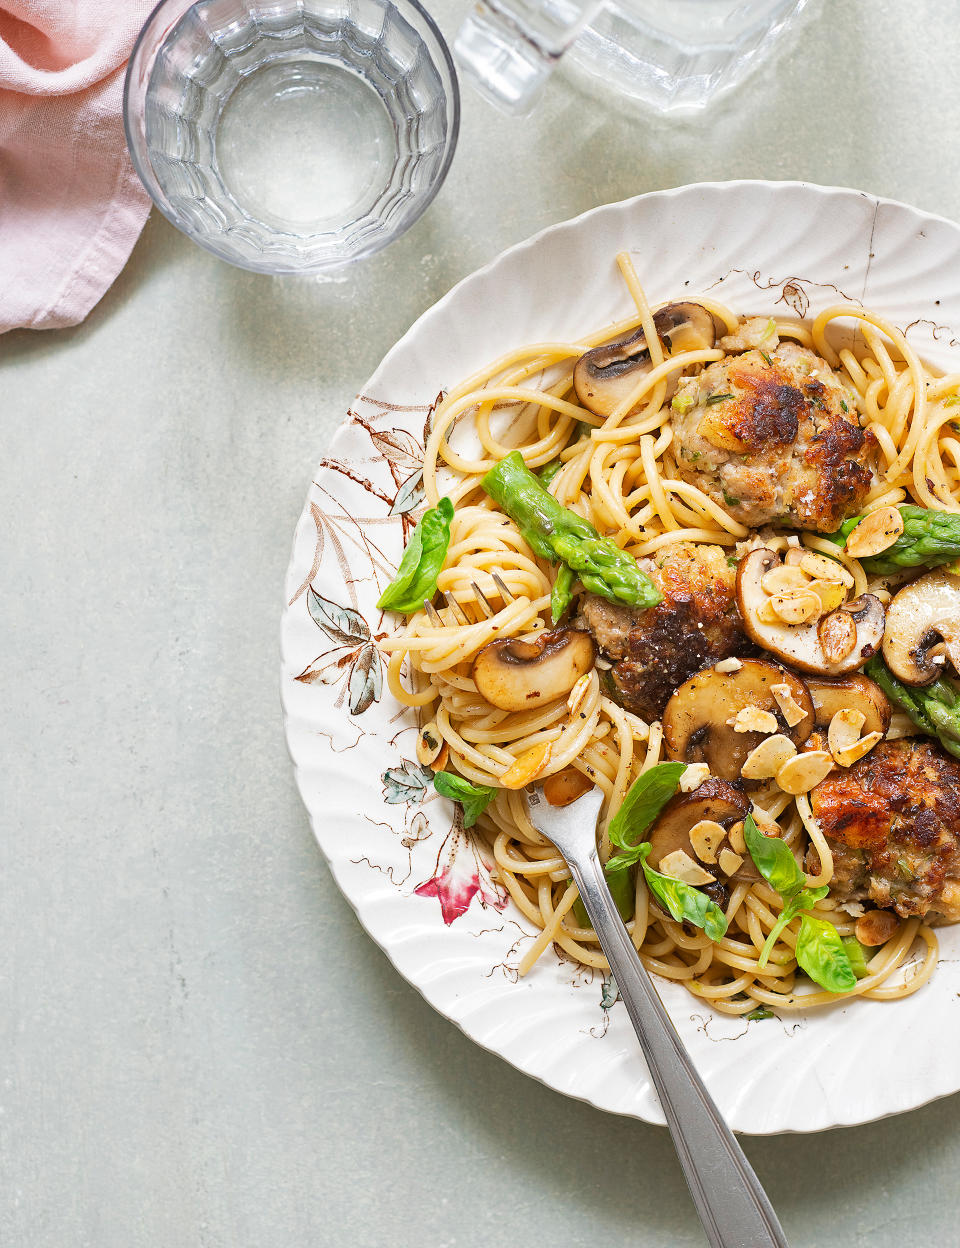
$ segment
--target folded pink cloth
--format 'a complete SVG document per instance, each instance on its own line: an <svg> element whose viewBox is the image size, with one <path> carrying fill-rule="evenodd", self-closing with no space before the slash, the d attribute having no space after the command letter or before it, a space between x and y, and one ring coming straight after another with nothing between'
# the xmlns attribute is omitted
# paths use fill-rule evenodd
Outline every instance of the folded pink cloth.
<svg viewBox="0 0 960 1248"><path fill-rule="evenodd" d="M122 92L124 68L138 31L153 5L147 0L0 0L0 333L15 327L56 328L80 322L106 291L126 261L149 213L150 202L130 163L123 134Z"/></svg>

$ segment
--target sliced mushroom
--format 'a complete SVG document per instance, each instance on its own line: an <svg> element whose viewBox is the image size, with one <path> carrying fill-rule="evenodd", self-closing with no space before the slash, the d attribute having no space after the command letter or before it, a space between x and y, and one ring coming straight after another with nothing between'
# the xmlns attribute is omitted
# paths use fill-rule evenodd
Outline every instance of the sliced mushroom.
<svg viewBox="0 0 960 1248"><path fill-rule="evenodd" d="M705 669L684 682L671 697L663 716L664 739L669 757L690 763L705 762L712 774L726 780L740 780L743 762L765 736L759 731L736 731L737 715L746 708L769 712L776 719L776 730L797 744L806 739L813 727L813 704L803 681L797 676L766 660L744 659L736 672L719 672L714 668ZM773 688L788 685L791 698L804 712L802 719L792 725L786 723Z"/></svg>
<svg viewBox="0 0 960 1248"><path fill-rule="evenodd" d="M761 584L763 576L779 565L779 555L767 548L757 548L740 560L737 577L737 600L747 633L756 644L800 671L823 675L842 675L859 667L879 650L884 634L884 607L874 595L866 594L815 620L796 625L768 621L765 607L768 597Z"/></svg>
<svg viewBox="0 0 960 1248"><path fill-rule="evenodd" d="M642 376L651 369L650 353L642 327L627 340L594 348L581 356L574 370L573 381L579 401L593 413L606 417L627 398ZM711 348L716 338L712 315L696 303L673 303L661 308L653 317L655 329L668 355L675 355L686 351ZM671 397L677 385L677 376L672 374L667 383L667 398Z"/></svg>
<svg viewBox="0 0 960 1248"><path fill-rule="evenodd" d="M943 674L943 666L933 661L931 649L942 640L946 654L955 670L960 672L960 577L939 569L923 576L903 588L894 596L887 610L887 629L883 644L884 659L895 676L909 685L927 685Z"/></svg>
<svg viewBox="0 0 960 1248"><path fill-rule="evenodd" d="M751 806L745 796L725 782L712 777L691 794L676 794L660 814L649 836L651 848L647 861L653 869L660 869L661 862L680 850L696 860L698 856L690 839L690 833L699 823L706 822L718 824L725 829L744 819Z"/></svg>
<svg viewBox="0 0 960 1248"><path fill-rule="evenodd" d="M837 712L843 710L857 710L864 714L863 735L878 732L885 735L890 723L892 708L886 696L876 683L864 675L858 673L839 679L809 678L805 681L813 702L815 727L827 730Z"/></svg>
<svg viewBox="0 0 960 1248"><path fill-rule="evenodd" d="M507 711L522 711L566 696L580 677L590 670L594 661L594 645L590 634L576 629L565 628L542 633L533 643L513 638L491 641L479 651L471 674L479 692L492 705Z"/></svg>

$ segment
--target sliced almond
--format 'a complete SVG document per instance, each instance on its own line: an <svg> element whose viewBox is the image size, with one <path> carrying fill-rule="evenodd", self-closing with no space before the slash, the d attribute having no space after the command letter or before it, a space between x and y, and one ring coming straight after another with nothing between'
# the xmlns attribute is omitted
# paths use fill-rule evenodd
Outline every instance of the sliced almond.
<svg viewBox="0 0 960 1248"><path fill-rule="evenodd" d="M801 752L783 764L776 776L777 783L783 791L796 796L810 791L827 776L833 765L833 758L829 752L821 750L814 750Z"/></svg>
<svg viewBox="0 0 960 1248"><path fill-rule="evenodd" d="M586 696L591 684L591 673L584 673L576 682L571 690L567 700L567 708L570 715L576 714Z"/></svg>
<svg viewBox="0 0 960 1248"><path fill-rule="evenodd" d="M814 579L837 582L851 589L854 585L854 577L840 562L825 555L810 551L804 551L799 561L799 566Z"/></svg>
<svg viewBox="0 0 960 1248"><path fill-rule="evenodd" d="M884 944L895 934L899 927L899 920L896 915L888 911L874 910L865 913L855 924L855 934L858 941L868 947L875 947Z"/></svg>
<svg viewBox="0 0 960 1248"><path fill-rule="evenodd" d="M549 762L552 751L552 742L547 741L532 747L519 755L511 766L500 778L500 783L504 788L519 789L530 783L534 779L545 769Z"/></svg>
<svg viewBox="0 0 960 1248"><path fill-rule="evenodd" d="M743 865L744 859L740 854L736 853L728 847L724 847L719 854L719 865L722 871L728 876L734 875Z"/></svg>
<svg viewBox="0 0 960 1248"><path fill-rule="evenodd" d="M717 850L726 837L726 831L723 826L714 820L702 819L691 828L689 834L690 843L695 853L701 862L713 864L717 861Z"/></svg>
<svg viewBox="0 0 960 1248"><path fill-rule="evenodd" d="M717 662L714 666L715 671L725 674L736 672L742 668L742 661L735 657L730 657Z"/></svg>
<svg viewBox="0 0 960 1248"><path fill-rule="evenodd" d="M851 654L857 643L857 624L850 612L838 610L824 617L818 627L818 635L825 658L829 664L839 664Z"/></svg>
<svg viewBox="0 0 960 1248"><path fill-rule="evenodd" d="M771 691L785 721L789 727L794 727L805 717L805 711L797 703L792 696L791 687L785 683L771 686Z"/></svg>
<svg viewBox="0 0 960 1248"><path fill-rule="evenodd" d="M709 766L705 763L689 764L680 777L678 786L680 791L684 793L691 793L702 785L710 776Z"/></svg>
<svg viewBox="0 0 960 1248"><path fill-rule="evenodd" d="M738 821L728 830L728 842L733 851L741 855L747 853L744 835L744 821Z"/></svg>
<svg viewBox="0 0 960 1248"><path fill-rule="evenodd" d="M835 753L834 757L839 764L844 767L849 767L870 752L879 741L883 739L883 735L879 732L874 732L864 736L850 746Z"/></svg>
<svg viewBox="0 0 960 1248"><path fill-rule="evenodd" d="M893 506L886 506L869 513L850 533L846 542L846 552L856 558L865 558L881 553L893 545L904 531L904 521L899 509Z"/></svg>
<svg viewBox="0 0 960 1248"><path fill-rule="evenodd" d="M859 739L866 718L863 711L851 708L839 709L833 716L828 727L828 747L832 755L837 758L838 751L846 750Z"/></svg>
<svg viewBox="0 0 960 1248"><path fill-rule="evenodd" d="M782 734L776 734L768 737L757 746L747 757L741 770L742 778L749 780L760 780L776 777L785 763L796 755L796 747L788 737Z"/></svg>
<svg viewBox="0 0 960 1248"><path fill-rule="evenodd" d="M817 595L821 603L821 611L824 615L837 609L846 599L846 588L838 581L815 580L808 582L808 589Z"/></svg>
<svg viewBox="0 0 960 1248"><path fill-rule="evenodd" d="M678 849L661 859L658 869L660 873L689 884L696 886L713 883L715 877L694 862L684 850Z"/></svg>
<svg viewBox="0 0 960 1248"><path fill-rule="evenodd" d="M774 595L796 589L805 589L809 583L809 579L800 567L785 565L781 565L770 569L761 577L761 587L767 594Z"/></svg>
<svg viewBox="0 0 960 1248"><path fill-rule="evenodd" d="M763 600L756 609L756 613L757 617L762 623L776 625L784 623L774 607L772 599L768 597Z"/></svg>
<svg viewBox="0 0 960 1248"><path fill-rule="evenodd" d="M817 618L821 611L820 598L810 590L795 589L785 591L772 595L769 601L772 609L781 622L793 625L803 624Z"/></svg>
<svg viewBox="0 0 960 1248"><path fill-rule="evenodd" d="M431 766L436 764L435 770L443 770L443 764L438 761L446 745L435 722L431 721L422 727L418 736L416 746L416 754L418 761L424 766Z"/></svg>
<svg viewBox="0 0 960 1248"><path fill-rule="evenodd" d="M777 732L778 724L775 716L770 712L761 710L755 707L743 707L732 717L726 721L728 725L733 727L734 731L740 733L754 732L773 733Z"/></svg>
<svg viewBox="0 0 960 1248"><path fill-rule="evenodd" d="M593 787L593 782L575 767L569 766L543 779L542 789L544 797L550 805L558 807L569 805Z"/></svg>

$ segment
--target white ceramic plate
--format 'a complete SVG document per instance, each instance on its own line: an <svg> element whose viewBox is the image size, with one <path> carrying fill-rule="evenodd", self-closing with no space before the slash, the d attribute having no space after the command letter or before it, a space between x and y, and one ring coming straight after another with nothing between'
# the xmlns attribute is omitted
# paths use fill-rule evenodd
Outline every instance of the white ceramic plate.
<svg viewBox="0 0 960 1248"><path fill-rule="evenodd" d="M534 933L491 881L484 858L415 761L415 720L390 698L374 639L389 628L374 605L397 565L411 514L420 505L419 474L425 421L438 394L516 344L576 337L627 314L632 306L614 262L617 251L629 249L651 301L708 292L743 313L810 315L841 298L864 302L906 330L921 355L942 369L960 367L960 266L960 226L899 204L851 191L793 183L741 182L690 186L601 207L513 248L454 288L403 336L359 395L317 472L296 533L282 624L282 686L288 741L304 803L335 878L369 933L433 1006L483 1046L560 1091L605 1109L660 1123L662 1115L622 1004L608 1007L601 976L548 954L522 982L514 969ZM716 1016L675 985L659 983L666 1005L720 1108L735 1129L750 1133L813 1131L905 1111L960 1088L960 929L942 932L942 963L930 985L900 1003L854 1002L822 1012L752 1023Z"/></svg>

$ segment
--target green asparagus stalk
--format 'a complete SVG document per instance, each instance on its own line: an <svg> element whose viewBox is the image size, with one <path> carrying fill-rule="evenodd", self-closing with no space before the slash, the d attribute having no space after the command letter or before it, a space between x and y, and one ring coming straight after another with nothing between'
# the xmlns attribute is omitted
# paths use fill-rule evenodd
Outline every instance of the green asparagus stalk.
<svg viewBox="0 0 960 1248"><path fill-rule="evenodd" d="M905 569L923 567L932 568L960 559L960 514L902 504L898 508L904 521L904 531L894 544L880 554L864 558L862 562L865 570L874 575L889 575ZM858 515L847 520L829 539L842 546L863 516Z"/></svg>
<svg viewBox="0 0 960 1248"><path fill-rule="evenodd" d="M928 686L914 687L905 685L893 675L881 657L877 655L870 659L864 670L881 688L895 706L906 713L914 724L926 735L938 738L948 752L960 759L960 696L947 681L940 679Z"/></svg>
<svg viewBox="0 0 960 1248"><path fill-rule="evenodd" d="M640 608L650 608L662 600L662 594L640 569L635 559L620 549L612 539L601 537L592 524L557 502L525 464L519 450L509 454L484 476L482 485L487 494L514 520L534 554L551 562L560 562L579 578L585 589L609 600Z"/></svg>

